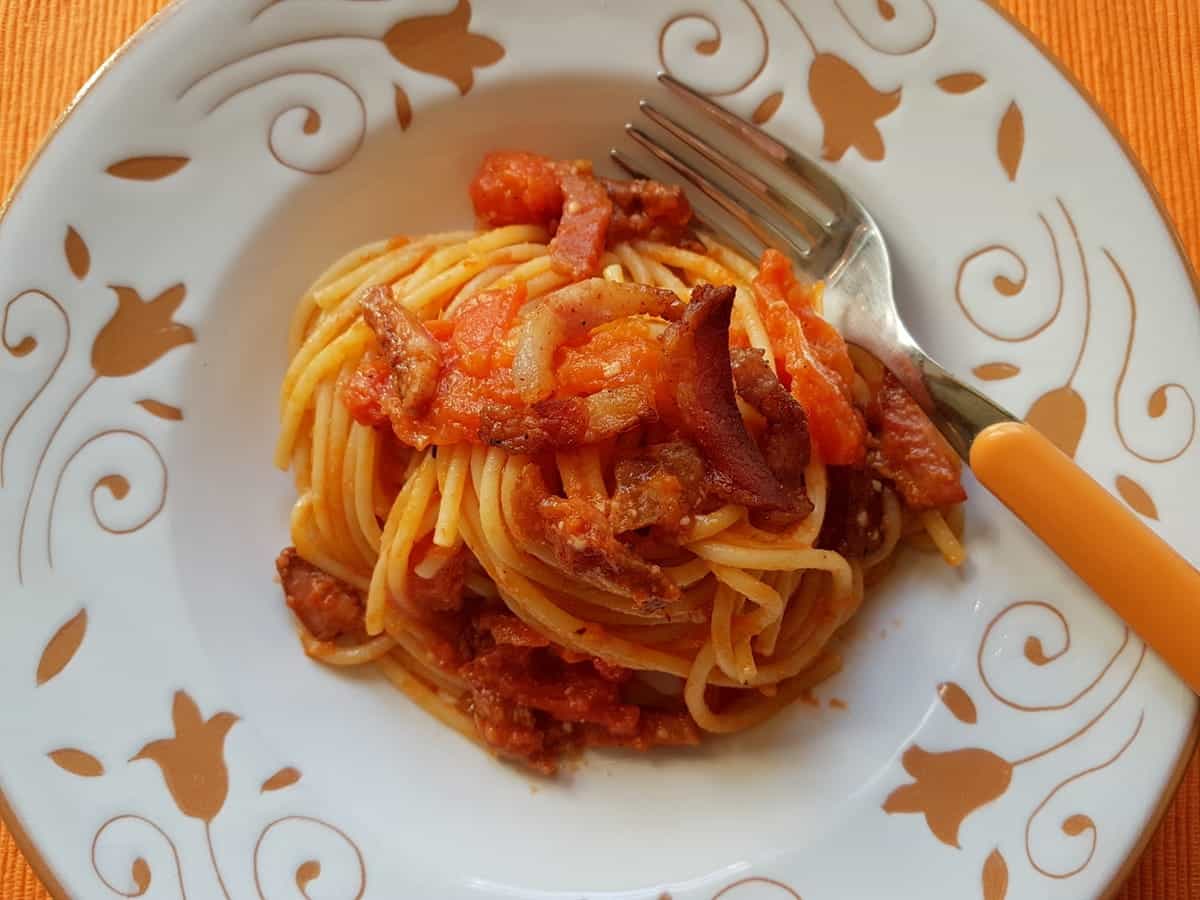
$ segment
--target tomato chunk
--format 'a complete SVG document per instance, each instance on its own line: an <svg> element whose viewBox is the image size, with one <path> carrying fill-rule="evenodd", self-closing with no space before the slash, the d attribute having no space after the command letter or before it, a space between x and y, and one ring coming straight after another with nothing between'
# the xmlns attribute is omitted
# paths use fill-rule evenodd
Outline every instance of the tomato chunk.
<svg viewBox="0 0 1200 900"><path fill-rule="evenodd" d="M480 220L490 228L516 224L539 224L548 227L560 217L563 204L563 195L555 162L537 154L518 151L497 151L486 154L469 190L475 211Z"/></svg>
<svg viewBox="0 0 1200 900"><path fill-rule="evenodd" d="M450 344L457 357L457 363L463 371L474 376L485 376L496 365L495 352L526 297L525 285L521 283L505 289L483 292L466 300L452 318L453 329Z"/></svg>
<svg viewBox="0 0 1200 900"><path fill-rule="evenodd" d="M676 243L682 239L691 220L692 210L681 188L641 179L629 181L597 178L586 161L555 161L531 152L499 151L486 154L469 190L479 222L489 228L517 224L542 225L554 234L551 250L555 270L576 280L596 274L605 245L640 238Z"/></svg>
<svg viewBox="0 0 1200 900"><path fill-rule="evenodd" d="M863 463L866 447L866 426L862 415L852 402L851 387L854 371L845 343L837 332L815 312L809 292L797 282L787 259L777 251L769 249L763 254L759 273L753 285L760 314L764 320L776 357L784 363L781 378L805 410L813 442L824 461L831 465L857 465Z"/></svg>
<svg viewBox="0 0 1200 900"><path fill-rule="evenodd" d="M560 348L555 360L555 375L559 394L565 396L582 396L608 389L642 383L653 389L662 361L662 348L658 338L645 320L626 319L596 331L581 346Z"/></svg>
<svg viewBox="0 0 1200 900"><path fill-rule="evenodd" d="M385 359L378 358L362 362L344 385L343 392L343 401L351 415L359 424L369 427L377 427L385 424L389 421L388 416L383 407L383 398L386 393L394 389L394 381L391 367Z"/></svg>

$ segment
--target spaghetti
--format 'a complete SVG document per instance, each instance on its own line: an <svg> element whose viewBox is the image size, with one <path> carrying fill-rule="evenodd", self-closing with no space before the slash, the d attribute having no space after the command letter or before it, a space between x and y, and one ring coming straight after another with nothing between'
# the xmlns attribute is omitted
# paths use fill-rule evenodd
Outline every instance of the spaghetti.
<svg viewBox="0 0 1200 900"><path fill-rule="evenodd" d="M333 666L376 664L399 689L440 720L497 753L549 774L563 755L591 744L647 748L695 744L703 734L736 732L762 722L840 668L835 638L903 541L923 540L955 565L962 561L959 462L902 387L870 357L850 351L821 315L821 288L799 284L783 256L768 250L757 265L693 226L681 191L652 182L615 182L595 177L585 163L556 163L528 153L487 155L470 191L484 229L382 241L352 251L328 269L299 301L289 336L290 363L283 381L277 464L293 471L299 496L291 516L291 543L276 563L306 653Z"/></svg>

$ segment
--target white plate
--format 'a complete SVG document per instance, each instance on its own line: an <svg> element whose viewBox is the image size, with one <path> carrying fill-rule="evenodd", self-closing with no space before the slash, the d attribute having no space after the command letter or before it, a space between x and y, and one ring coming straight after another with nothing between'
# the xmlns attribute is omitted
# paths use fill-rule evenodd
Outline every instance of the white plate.
<svg viewBox="0 0 1200 900"><path fill-rule="evenodd" d="M247 897L660 897L1091 897L1111 887L1154 823L1193 743L1196 698L1002 508L972 482L967 535L972 560L960 574L911 553L860 614L844 672L819 690L820 708L802 705L762 729L679 755L593 754L575 775L548 784L491 760L374 678L343 676L309 662L298 649L270 564L286 537L290 480L270 467L286 327L294 298L330 259L370 237L464 225L471 218L464 185L483 150L507 146L602 160L661 65L829 163L877 215L892 245L905 319L934 355L1010 407L1034 417L1193 561L1200 558L1200 464L1194 444L1200 317L1187 269L1146 185L1102 121L1042 53L986 3L957 0L699 0L475 3L228 0L174 3L100 73L37 158L0 223L0 290L6 351L0 354L0 436L5 440L0 524L0 807L58 896Z"/></svg>

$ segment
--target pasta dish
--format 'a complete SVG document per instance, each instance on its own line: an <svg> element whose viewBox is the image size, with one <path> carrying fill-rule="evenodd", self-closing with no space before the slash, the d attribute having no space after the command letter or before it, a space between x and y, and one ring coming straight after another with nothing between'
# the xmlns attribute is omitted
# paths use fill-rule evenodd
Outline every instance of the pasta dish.
<svg viewBox="0 0 1200 900"><path fill-rule="evenodd" d="M302 297L291 324L276 463L293 471L298 494L277 572L306 653L335 667L373 664L421 708L493 752L548 774L586 746L654 748L697 744L705 734L737 732L765 721L840 668L837 636L903 544L927 545L953 565L962 561L960 461L899 382L869 356L849 347L822 315L822 285L805 283L775 249L752 262L696 224L682 190L652 181L618 181L596 176L586 161L557 162L526 152L488 153L470 187L479 230L386 239L354 250L330 267Z"/></svg>

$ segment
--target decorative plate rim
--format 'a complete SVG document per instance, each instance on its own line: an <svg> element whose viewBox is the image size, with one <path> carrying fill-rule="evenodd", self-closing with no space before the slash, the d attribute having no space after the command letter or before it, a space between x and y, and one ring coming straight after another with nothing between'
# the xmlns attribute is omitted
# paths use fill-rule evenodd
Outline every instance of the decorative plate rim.
<svg viewBox="0 0 1200 900"><path fill-rule="evenodd" d="M1182 237L1161 193L1124 135L1090 92L1040 38L996 0L980 0L1050 64L1084 102L1112 137L1155 207L1158 217L1171 239L1195 298L1200 302L1200 271L1192 261ZM79 89L43 136L19 172L9 192L0 201L0 226L44 153L73 113L126 53L150 37L153 32L182 9L189 0L168 0L167 4L151 16L113 51ZM1112 900L1119 892L1146 850L1175 797L1189 765L1200 744L1200 712L1198 708L1168 778L1142 831L1100 896L1105 900ZM48 859L30 836L4 792L0 787L0 821L12 836L16 846L53 899L68 900L69 896Z"/></svg>
<svg viewBox="0 0 1200 900"><path fill-rule="evenodd" d="M1176 252L1191 283L1194 296L1200 301L1200 271L1193 262L1178 227L1170 214L1164 198L1125 136L1088 90L1043 41L1022 22L1000 5L999 0L982 0L1050 63L1089 107L1114 139L1150 197L1175 246ZM1103 900L1111 900L1118 894L1144 854L1176 796L1190 763L1200 745L1200 710L1198 710L1170 777L1145 828L1101 896ZM0 221L4 213L0 207Z"/></svg>

